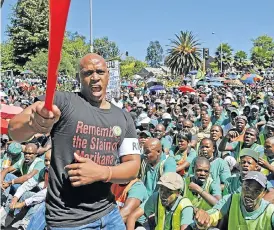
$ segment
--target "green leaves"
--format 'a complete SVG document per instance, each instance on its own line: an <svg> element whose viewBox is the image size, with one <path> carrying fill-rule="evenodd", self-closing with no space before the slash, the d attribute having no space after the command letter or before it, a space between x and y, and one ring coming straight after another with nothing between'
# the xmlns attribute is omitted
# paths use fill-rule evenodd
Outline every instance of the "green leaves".
<svg viewBox="0 0 274 230"><path fill-rule="evenodd" d="M93 45L94 47L94 53L96 53L100 55L104 58L106 59L110 59L116 57L117 57L120 55L120 51L116 43L112 41L109 40L108 37L102 37L104 38L100 38L94 39Z"/></svg>
<svg viewBox="0 0 274 230"><path fill-rule="evenodd" d="M158 66L159 68L161 64L163 59L163 49L160 44L159 41L150 41L149 45L147 49L147 54L146 58L145 58L149 66L157 68Z"/></svg>
<svg viewBox="0 0 274 230"><path fill-rule="evenodd" d="M136 58L131 57L127 57L126 59L121 61L120 66L120 73L121 77L125 78L130 80L130 77L137 73L142 69L146 67L147 67L147 65L146 63L135 59Z"/></svg>
<svg viewBox="0 0 274 230"><path fill-rule="evenodd" d="M168 56L165 61L167 66L171 69L172 73L178 75L184 74L186 75L189 71L194 70L198 70L201 66L202 63L201 56L202 51L200 47L201 43L196 38L192 32L186 31L185 32L181 31L179 35L175 35L177 39L171 39L171 44L168 46L170 47L167 52L168 52Z"/></svg>

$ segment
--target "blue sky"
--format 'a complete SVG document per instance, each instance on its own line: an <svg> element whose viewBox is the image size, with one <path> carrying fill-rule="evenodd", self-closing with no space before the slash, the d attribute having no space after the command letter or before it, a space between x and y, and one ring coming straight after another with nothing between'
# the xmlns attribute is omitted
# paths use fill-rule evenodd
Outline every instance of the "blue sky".
<svg viewBox="0 0 274 230"><path fill-rule="evenodd" d="M181 30L192 30L202 42L202 46L210 49L210 54L213 54L216 48L220 43L220 39L224 42L228 42L235 51L242 50L249 52L252 46L251 39L264 34L274 37L274 0L206 0L193 0L189 1L185 0L140 0L136 1L128 0L93 0L93 35L95 39L104 36L108 36L110 40L115 41L122 52L128 51L129 55L144 60L146 55L146 50L151 40L158 40L166 51L170 39ZM67 26L67 30L74 32L76 31L89 39L89 0L71 0L71 4ZM11 12L11 6L17 0L6 0L2 9L1 39L6 40L6 36L4 32L9 21L8 18ZM214 30L218 37L211 34Z"/></svg>

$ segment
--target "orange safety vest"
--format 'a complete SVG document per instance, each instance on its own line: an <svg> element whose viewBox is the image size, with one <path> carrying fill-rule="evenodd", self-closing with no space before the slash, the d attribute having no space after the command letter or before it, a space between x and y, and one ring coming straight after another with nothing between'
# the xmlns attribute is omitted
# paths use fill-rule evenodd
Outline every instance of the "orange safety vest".
<svg viewBox="0 0 274 230"><path fill-rule="evenodd" d="M119 208L119 209L123 207L126 201L128 192L134 183L135 184L137 181L141 181L137 178L136 178L126 185L114 184L112 184L111 189L111 191L115 197L115 200Z"/></svg>

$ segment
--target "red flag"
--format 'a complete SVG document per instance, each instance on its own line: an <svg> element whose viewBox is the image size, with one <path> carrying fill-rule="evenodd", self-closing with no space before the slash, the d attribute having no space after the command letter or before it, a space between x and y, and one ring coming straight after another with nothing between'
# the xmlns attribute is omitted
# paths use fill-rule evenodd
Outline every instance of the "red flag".
<svg viewBox="0 0 274 230"><path fill-rule="evenodd" d="M48 61L47 84L45 103L45 108L51 112L53 103L56 86L57 77L58 73L58 68L60 61L64 35L66 24L70 3L70 0L50 0L49 3L49 42Z"/></svg>

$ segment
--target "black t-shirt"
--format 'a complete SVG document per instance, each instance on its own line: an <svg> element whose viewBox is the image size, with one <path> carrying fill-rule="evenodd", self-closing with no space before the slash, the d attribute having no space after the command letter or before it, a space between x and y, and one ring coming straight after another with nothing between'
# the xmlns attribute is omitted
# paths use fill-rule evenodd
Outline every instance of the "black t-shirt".
<svg viewBox="0 0 274 230"><path fill-rule="evenodd" d="M49 170L49 184L46 202L46 218L48 226L57 227L76 227L90 223L102 217L111 211L115 206L115 201L110 189L111 183L96 182L89 185L77 187L72 187L66 171L64 169L65 166L74 162L74 158L73 153L75 152L81 156L90 158L95 162L101 165L112 166L119 163L119 157L129 154L139 154L140 152L135 127L130 114L120 109L112 104L110 109L104 110L93 106L88 102L78 93L60 92L56 92L54 103L60 109L61 113L60 119L54 126L51 132L52 144L51 166ZM40 96L37 100L44 100L44 96Z"/></svg>

